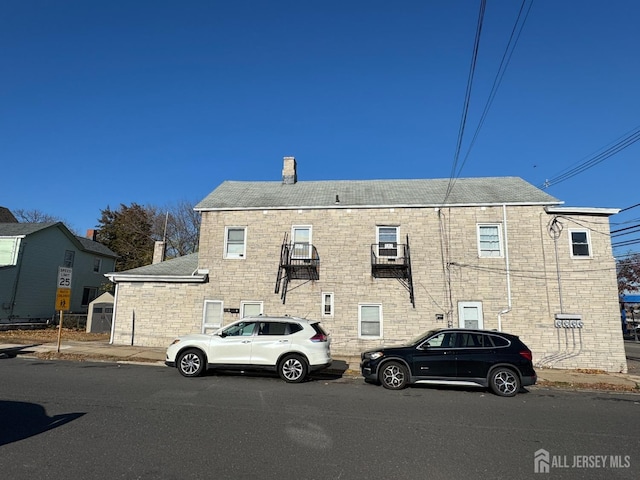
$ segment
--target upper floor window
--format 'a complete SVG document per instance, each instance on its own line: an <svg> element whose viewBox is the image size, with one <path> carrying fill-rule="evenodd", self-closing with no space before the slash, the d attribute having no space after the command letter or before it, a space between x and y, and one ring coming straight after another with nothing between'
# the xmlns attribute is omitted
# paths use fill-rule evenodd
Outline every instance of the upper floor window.
<svg viewBox="0 0 640 480"><path fill-rule="evenodd" d="M312 230L311 226L292 226L293 258L300 258L304 259L311 258L311 238Z"/></svg>
<svg viewBox="0 0 640 480"><path fill-rule="evenodd" d="M571 257L590 257L591 255L590 238L588 230L570 230L571 248Z"/></svg>
<svg viewBox="0 0 640 480"><path fill-rule="evenodd" d="M10 237L6 238L0 238L0 266L16 265L17 261L20 242L20 238L16 237Z"/></svg>
<svg viewBox="0 0 640 480"><path fill-rule="evenodd" d="M485 224L479 224L477 227L478 247L479 257L502 257L503 255L501 232L500 225L496 224L491 225Z"/></svg>
<svg viewBox="0 0 640 480"><path fill-rule="evenodd" d="M95 257L97 258L94 258L93 268L93 272L99 273L101 271L102 259Z"/></svg>
<svg viewBox="0 0 640 480"><path fill-rule="evenodd" d="M65 267L69 268L73 267L74 262L75 252L70 250L66 250L65 252L63 264L62 266Z"/></svg>
<svg viewBox="0 0 640 480"><path fill-rule="evenodd" d="M398 247L399 227L395 226L377 226L377 233L378 256L383 257L398 257Z"/></svg>
<svg viewBox="0 0 640 480"><path fill-rule="evenodd" d="M226 227L225 236L225 258L245 258L246 250L246 227Z"/></svg>

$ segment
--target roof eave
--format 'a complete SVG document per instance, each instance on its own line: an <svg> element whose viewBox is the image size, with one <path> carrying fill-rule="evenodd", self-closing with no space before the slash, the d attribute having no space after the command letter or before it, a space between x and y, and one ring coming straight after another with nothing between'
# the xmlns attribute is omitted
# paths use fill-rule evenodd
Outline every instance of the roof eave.
<svg viewBox="0 0 640 480"><path fill-rule="evenodd" d="M205 283L208 278L208 274L188 275L130 275L114 273L108 273L104 275L113 283L124 282L145 282L168 283Z"/></svg>
<svg viewBox="0 0 640 480"><path fill-rule="evenodd" d="M240 211L263 210L307 210L330 209L373 209L396 208L443 208L466 207L472 207L515 206L550 206L561 205L565 202L559 201L555 202L495 202L473 203L439 204L399 204L377 205L332 205L300 206L261 206L239 207L204 207L193 209L200 212L219 211Z"/></svg>
<svg viewBox="0 0 640 480"><path fill-rule="evenodd" d="M584 207L559 207L551 206L545 208L545 211L550 214L563 214L567 215L574 214L588 215L603 216L609 216L614 215L620 212L620 209L614 208L606 208Z"/></svg>

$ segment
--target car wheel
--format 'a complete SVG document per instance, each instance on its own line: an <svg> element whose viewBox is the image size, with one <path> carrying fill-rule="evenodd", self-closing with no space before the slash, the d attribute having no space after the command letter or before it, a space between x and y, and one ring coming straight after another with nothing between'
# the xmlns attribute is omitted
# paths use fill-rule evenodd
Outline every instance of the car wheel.
<svg viewBox="0 0 640 480"><path fill-rule="evenodd" d="M492 371L490 379L490 385L493 392L499 396L512 397L516 395L520 389L520 380L518 375L511 369L503 367L500 367Z"/></svg>
<svg viewBox="0 0 640 480"><path fill-rule="evenodd" d="M181 353L178 359L177 366L178 369L181 374L186 377L195 377L201 375L205 368L205 358L203 353L198 350L192 349Z"/></svg>
<svg viewBox="0 0 640 480"><path fill-rule="evenodd" d="M399 362L392 361L384 364L380 372L380 381L385 388L393 390L397 390L405 388L408 383L408 371L405 365Z"/></svg>
<svg viewBox="0 0 640 480"><path fill-rule="evenodd" d="M300 355L289 355L282 359L278 367L279 376L285 381L289 383L300 383L307 377L308 369L306 361Z"/></svg>

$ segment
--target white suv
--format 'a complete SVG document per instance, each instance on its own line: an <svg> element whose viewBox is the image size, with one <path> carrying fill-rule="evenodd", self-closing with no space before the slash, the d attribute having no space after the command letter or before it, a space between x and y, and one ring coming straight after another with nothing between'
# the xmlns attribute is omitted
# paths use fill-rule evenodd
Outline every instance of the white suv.
<svg viewBox="0 0 640 480"><path fill-rule="evenodd" d="M165 365L176 367L183 376L190 377L200 376L207 368L243 370L266 370L277 371L282 379L290 383L302 382L311 371L323 369L331 364L330 341L328 334L323 330L319 322L295 317L276 317L258 316L243 318L210 334L195 334L179 337L167 348Z"/></svg>

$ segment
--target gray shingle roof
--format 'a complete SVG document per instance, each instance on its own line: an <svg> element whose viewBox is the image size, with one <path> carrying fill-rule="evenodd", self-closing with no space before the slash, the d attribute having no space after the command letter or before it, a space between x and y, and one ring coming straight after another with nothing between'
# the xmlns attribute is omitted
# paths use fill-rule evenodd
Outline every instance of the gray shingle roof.
<svg viewBox="0 0 640 480"><path fill-rule="evenodd" d="M309 181L292 184L284 184L280 182L247 182L225 181L196 206L195 210L224 210L274 208L331 208L405 206L409 207L428 206L510 204L530 205L535 204L549 205L563 203L518 177L487 177L485 178L461 178L456 180L453 188L445 204L443 203L450 179L376 180L340 181ZM336 203L336 195L340 201Z"/></svg>
<svg viewBox="0 0 640 480"><path fill-rule="evenodd" d="M116 258L118 255L102 244L86 238L74 235L60 222L44 222L40 223L0 223L0 236L10 236L29 235L48 228L57 227L61 229L65 235L69 236L71 240L77 242L79 248L85 251L90 252L109 257Z"/></svg>
<svg viewBox="0 0 640 480"><path fill-rule="evenodd" d="M145 276L187 276L192 275L194 271L198 268L198 253L194 253L161 262L116 273L120 276L126 275Z"/></svg>

